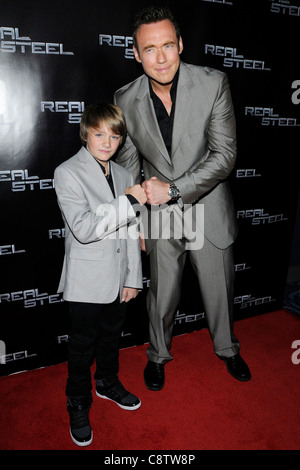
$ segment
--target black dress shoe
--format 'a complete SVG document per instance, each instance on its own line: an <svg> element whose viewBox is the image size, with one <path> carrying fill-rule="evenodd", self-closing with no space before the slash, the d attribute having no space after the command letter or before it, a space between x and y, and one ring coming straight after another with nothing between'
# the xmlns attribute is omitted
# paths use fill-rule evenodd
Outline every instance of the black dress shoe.
<svg viewBox="0 0 300 470"><path fill-rule="evenodd" d="M240 353L235 355L227 358L225 357L220 358L223 359L226 365L228 372L236 379L240 381L247 381L251 379L251 374L249 369L245 361L241 358Z"/></svg>
<svg viewBox="0 0 300 470"><path fill-rule="evenodd" d="M164 371L164 365L150 361L149 360L144 371L144 378L146 386L149 390L158 391L162 389L164 385L165 380Z"/></svg>

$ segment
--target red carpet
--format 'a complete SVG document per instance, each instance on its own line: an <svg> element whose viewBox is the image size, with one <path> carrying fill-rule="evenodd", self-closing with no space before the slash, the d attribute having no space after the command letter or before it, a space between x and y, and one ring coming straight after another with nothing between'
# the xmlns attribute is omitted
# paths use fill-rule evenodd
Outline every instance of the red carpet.
<svg viewBox="0 0 300 470"><path fill-rule="evenodd" d="M128 389L139 396L142 402L141 408L132 412L122 410L114 403L95 397L90 414L94 437L92 445L82 450L219 450L300 450L299 424L300 420L299 398L300 382L300 364L294 364L291 358L294 351L291 347L293 341L300 340L300 318L291 313L279 311L235 322L235 332L241 343L241 355L247 361L252 373L252 381L242 383L232 378L228 373L223 362L218 359L213 352L210 338L207 329L173 338L173 350L174 360L166 366L166 384L161 392L150 392L144 387L143 370L146 363L146 345L120 350L120 378ZM0 450L80 450L71 440L68 429L69 425L65 395L66 363L46 368L0 378L1 417L0 440Z"/></svg>

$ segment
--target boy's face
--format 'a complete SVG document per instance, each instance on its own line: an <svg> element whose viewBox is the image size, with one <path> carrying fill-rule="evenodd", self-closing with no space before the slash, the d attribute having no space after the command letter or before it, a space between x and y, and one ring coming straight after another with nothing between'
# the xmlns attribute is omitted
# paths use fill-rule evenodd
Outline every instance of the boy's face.
<svg viewBox="0 0 300 470"><path fill-rule="evenodd" d="M92 155L101 163L106 167L106 164L110 158L114 155L118 148L120 143L121 137L120 135L113 133L111 129L107 127L104 123L100 123L98 128L89 128L86 141L87 145L87 148Z"/></svg>

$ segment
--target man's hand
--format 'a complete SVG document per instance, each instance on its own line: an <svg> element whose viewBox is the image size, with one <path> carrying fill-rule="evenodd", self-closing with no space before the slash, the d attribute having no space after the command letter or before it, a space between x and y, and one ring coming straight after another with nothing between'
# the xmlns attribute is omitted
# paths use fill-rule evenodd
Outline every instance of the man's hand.
<svg viewBox="0 0 300 470"><path fill-rule="evenodd" d="M155 205L163 204L171 200L171 198L168 193L170 187L169 183L164 182L155 177L150 178L150 179L143 182L142 186L145 190L147 198L147 202L150 204Z"/></svg>
<svg viewBox="0 0 300 470"><path fill-rule="evenodd" d="M145 204L147 201L147 199L144 188L141 185L137 184L136 185L129 187L126 188L125 193L127 195L129 194L135 197L135 199L137 199L140 204Z"/></svg>
<svg viewBox="0 0 300 470"><path fill-rule="evenodd" d="M138 294L138 289L126 287L124 287L122 293L122 302L126 302L126 303L130 301L131 299L135 298Z"/></svg>

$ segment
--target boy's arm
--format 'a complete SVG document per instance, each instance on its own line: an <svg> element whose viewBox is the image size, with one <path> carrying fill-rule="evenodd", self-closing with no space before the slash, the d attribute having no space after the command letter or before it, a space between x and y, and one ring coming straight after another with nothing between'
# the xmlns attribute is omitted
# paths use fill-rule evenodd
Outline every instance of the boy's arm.
<svg viewBox="0 0 300 470"><path fill-rule="evenodd" d="M83 190L79 183L69 170L61 166L56 169L54 174L55 188L59 205L67 224L72 232L79 242L84 243L94 242L108 236L114 232L119 228L126 225L136 217L133 207L126 195L121 195L109 203L100 203L94 212L91 211Z"/></svg>

